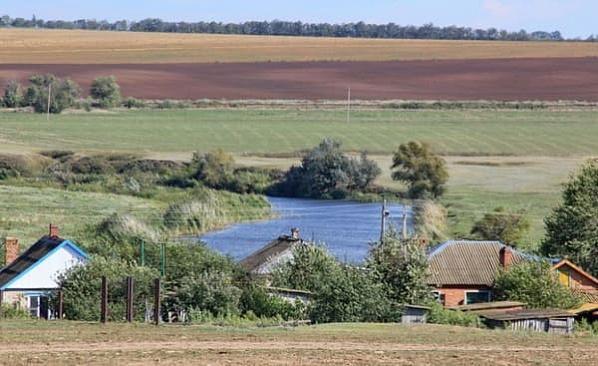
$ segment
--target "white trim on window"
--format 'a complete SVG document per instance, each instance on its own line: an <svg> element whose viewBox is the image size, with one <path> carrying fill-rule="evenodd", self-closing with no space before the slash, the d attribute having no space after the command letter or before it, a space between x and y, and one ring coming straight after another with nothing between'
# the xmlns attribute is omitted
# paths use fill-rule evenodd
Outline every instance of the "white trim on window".
<svg viewBox="0 0 598 366"><path fill-rule="evenodd" d="M464 304L467 305L469 304L467 300L467 297L468 293L487 293L487 298L486 302L490 302L491 300L491 291L489 290L465 290L464 293Z"/></svg>

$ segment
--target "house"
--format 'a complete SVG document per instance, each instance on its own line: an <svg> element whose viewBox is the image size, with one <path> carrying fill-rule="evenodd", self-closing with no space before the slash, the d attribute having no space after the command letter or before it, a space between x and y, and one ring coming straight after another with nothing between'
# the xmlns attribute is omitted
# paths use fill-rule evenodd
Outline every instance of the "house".
<svg viewBox="0 0 598 366"><path fill-rule="evenodd" d="M275 266L291 259L294 247L303 241L299 236L299 230L296 228L292 228L290 236L286 235L283 235L274 240L250 255L239 262L240 265L250 272L259 276L268 276Z"/></svg>
<svg viewBox="0 0 598 366"><path fill-rule="evenodd" d="M598 280L588 273L568 260L548 259L526 254L513 249L497 241L448 241L428 250L430 274L428 284L434 288L434 294L443 305L452 307L492 301L492 289L495 278L501 270L508 270L509 266L521 263L528 260L546 260L552 262L552 269L558 273L559 279L563 284L585 294L598 296Z"/></svg>
<svg viewBox="0 0 598 366"><path fill-rule="evenodd" d="M84 263L88 260L88 254L71 241L61 238L56 225L50 224L49 233L41 238L19 256L19 246L17 238L5 238L5 251L6 265L0 269L0 301L4 303L13 303L28 309L33 317L50 318L54 317L54 312L49 303L49 297L61 288L58 283L58 276L71 267Z"/></svg>

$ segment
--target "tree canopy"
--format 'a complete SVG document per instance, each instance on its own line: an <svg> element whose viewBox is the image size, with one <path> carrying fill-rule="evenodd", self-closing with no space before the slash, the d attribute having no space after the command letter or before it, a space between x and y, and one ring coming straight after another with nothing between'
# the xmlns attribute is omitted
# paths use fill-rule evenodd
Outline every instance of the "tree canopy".
<svg viewBox="0 0 598 366"><path fill-rule="evenodd" d="M50 74L44 75L33 75L30 79L30 86L24 91L24 104L34 107L35 112L44 113L48 110L48 98L49 100L49 109L50 113L60 113L65 109L73 105L80 94L80 90L76 83L69 79L62 79Z"/></svg>
<svg viewBox="0 0 598 366"><path fill-rule="evenodd" d="M103 77L98 77L93 80L90 87L90 93L91 97L98 100L100 107L105 108L115 107L119 105L121 100L120 88L118 84L113 76L101 76Z"/></svg>
<svg viewBox="0 0 598 366"><path fill-rule="evenodd" d="M559 282L555 274L553 273L549 262L533 261L527 261L520 264L512 266L508 271L501 272L495 279L493 294L494 300L500 301L502 300L521 301L531 308L556 308L567 309L577 307L580 302L578 297L568 288Z"/></svg>
<svg viewBox="0 0 598 366"><path fill-rule="evenodd" d="M594 275L598 275L598 159L592 159L583 164L577 175L572 175L565 184L562 194L562 201L545 220L546 236L541 245L542 252L546 255L558 257L567 257Z"/></svg>
<svg viewBox="0 0 598 366"><path fill-rule="evenodd" d="M444 159L431 153L429 145L421 142L412 141L405 144L401 144L393 156L392 173L392 179L405 182L408 186L407 196L415 199L428 198L439 198L445 191L445 185L448 179L448 172L447 172Z"/></svg>
<svg viewBox="0 0 598 366"><path fill-rule="evenodd" d="M470 232L483 240L498 240L504 243L508 244L512 247L516 247L522 237L529 231L530 225L523 212L507 212L502 208L497 208L494 212L485 214L483 218L476 222Z"/></svg>

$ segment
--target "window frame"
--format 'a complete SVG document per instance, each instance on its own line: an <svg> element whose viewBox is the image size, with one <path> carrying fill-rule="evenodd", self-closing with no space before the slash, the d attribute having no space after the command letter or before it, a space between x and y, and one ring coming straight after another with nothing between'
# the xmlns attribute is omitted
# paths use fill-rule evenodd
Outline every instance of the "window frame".
<svg viewBox="0 0 598 366"><path fill-rule="evenodd" d="M471 303L468 302L467 295L470 293L487 293L487 301L485 302L490 302L491 300L491 290L487 289L489 290L465 290L464 293L464 305L469 305L473 303ZM473 304L480 303L484 303L482 302L475 302Z"/></svg>

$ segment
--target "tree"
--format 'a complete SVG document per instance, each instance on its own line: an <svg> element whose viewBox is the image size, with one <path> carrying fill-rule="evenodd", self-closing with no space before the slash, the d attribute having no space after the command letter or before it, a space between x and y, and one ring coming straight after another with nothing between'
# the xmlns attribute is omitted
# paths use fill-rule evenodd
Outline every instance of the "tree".
<svg viewBox="0 0 598 366"><path fill-rule="evenodd" d="M65 109L72 106L80 94L79 88L74 82L69 79L62 79L50 74L44 75L35 75L30 78L30 85L26 90L24 94L24 104L32 106L37 113L45 113L48 108L48 92L50 92L50 113L59 113Z"/></svg>
<svg viewBox="0 0 598 366"><path fill-rule="evenodd" d="M520 212L505 212L504 208L498 208L492 213L486 213L483 218L476 222L470 232L483 240L498 240L511 246L514 248L519 241L529 230L530 226L529 222L525 217L524 213Z"/></svg>
<svg viewBox="0 0 598 366"><path fill-rule="evenodd" d="M192 172L192 178L202 182L209 187L220 189L226 188L232 179L234 171L234 158L223 150L221 149L217 149L204 154L200 154L196 152L193 155L191 166Z"/></svg>
<svg viewBox="0 0 598 366"><path fill-rule="evenodd" d="M530 260L511 267L506 271L502 271L496 278L494 284L493 296L496 301L506 300L515 301L521 301L531 308L557 308L566 309L573 308L580 305L580 299L571 290L560 283L551 269L550 263L545 261L532 261Z"/></svg>
<svg viewBox="0 0 598 366"><path fill-rule="evenodd" d="M545 255L569 258L594 275L598 275L598 158L585 162L576 176L571 176L564 186L562 194L562 203L554 209L550 215L545 219L546 236L541 245L541 250Z"/></svg>
<svg viewBox="0 0 598 366"><path fill-rule="evenodd" d="M367 266L386 287L390 297L394 302L402 304L423 304L431 301L431 288L427 285L428 269L428 260L423 247L416 238L404 240L397 237L397 232L392 232L381 241L373 243L366 260Z"/></svg>
<svg viewBox="0 0 598 366"><path fill-rule="evenodd" d="M118 106L121 100L120 88L113 76L105 76L101 77L98 77L93 80L90 89L90 93L91 97L98 100L100 107L104 108L108 108Z"/></svg>
<svg viewBox="0 0 598 366"><path fill-rule="evenodd" d="M366 153L362 152L359 160L350 158L344 155L341 149L341 141L327 138L321 141L319 145L310 150L303 158L300 166L292 166L287 173L283 182L273 189L275 193L287 196L294 196L316 198L341 198L346 196L349 191L363 191L369 188L381 172L379 168L373 160L368 159Z"/></svg>
<svg viewBox="0 0 598 366"><path fill-rule="evenodd" d="M445 162L441 157L435 156L431 153L428 145L424 143L411 141L409 143L400 145L398 149L394 154L391 169L394 169L392 176L393 179L405 182L409 188L407 193L410 198L420 199L421 198L438 198L446 191L444 186L448 178L448 173L446 169Z"/></svg>
<svg viewBox="0 0 598 366"><path fill-rule="evenodd" d="M6 84L4 94L3 103L5 107L12 108L20 107L19 106L21 102L20 89L20 85L16 80L11 80Z"/></svg>

